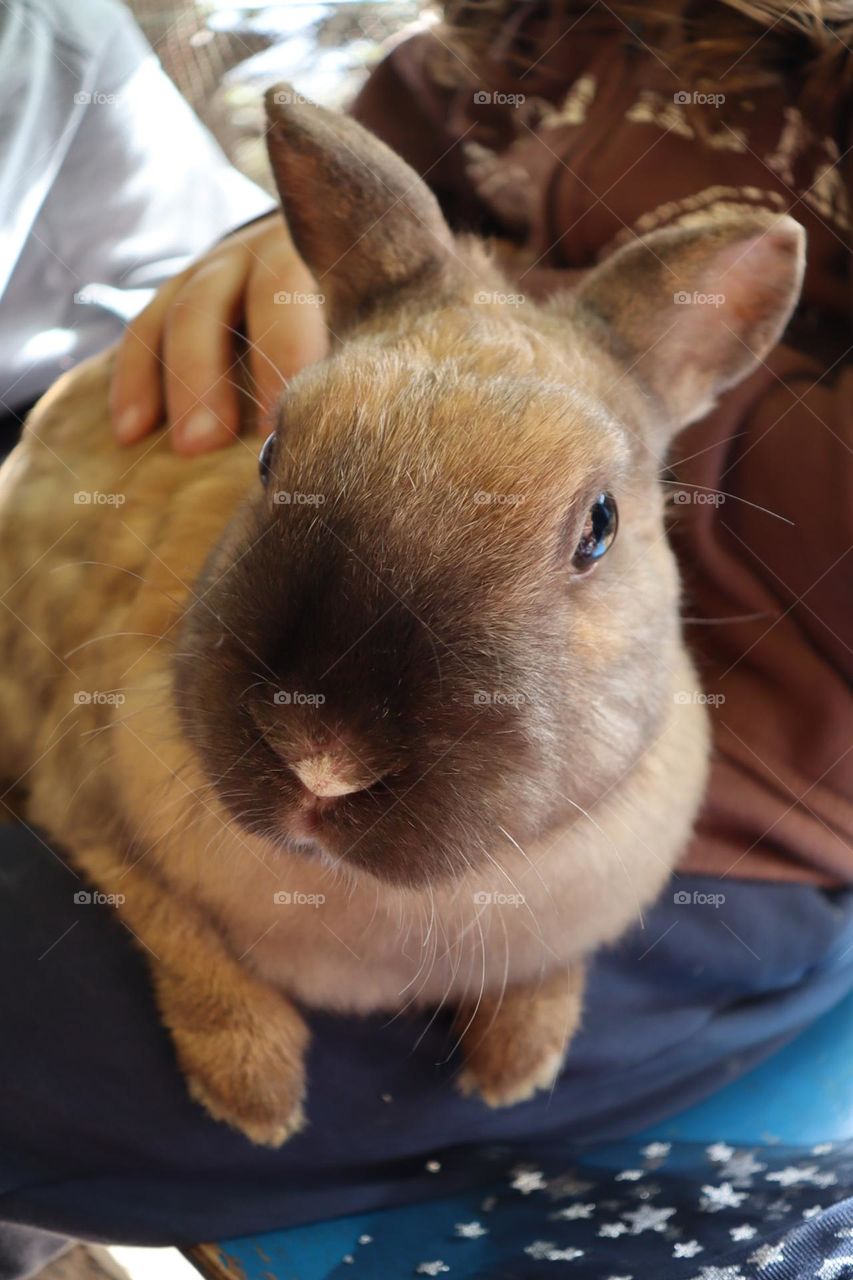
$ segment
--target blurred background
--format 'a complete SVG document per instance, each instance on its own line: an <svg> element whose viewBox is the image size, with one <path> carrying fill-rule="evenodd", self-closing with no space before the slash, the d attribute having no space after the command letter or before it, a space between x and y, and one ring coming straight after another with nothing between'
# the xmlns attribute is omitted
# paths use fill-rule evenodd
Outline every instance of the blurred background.
<svg viewBox="0 0 853 1280"><path fill-rule="evenodd" d="M263 142L262 94L268 86L279 81L291 82L298 92L323 105L338 107L350 101L389 41L402 39L437 20L437 7L420 0L337 0L333 3L316 3L306 0L262 0L244 4L215 0L131 0L129 7L171 79L211 131L235 166L267 190L273 190Z"/></svg>

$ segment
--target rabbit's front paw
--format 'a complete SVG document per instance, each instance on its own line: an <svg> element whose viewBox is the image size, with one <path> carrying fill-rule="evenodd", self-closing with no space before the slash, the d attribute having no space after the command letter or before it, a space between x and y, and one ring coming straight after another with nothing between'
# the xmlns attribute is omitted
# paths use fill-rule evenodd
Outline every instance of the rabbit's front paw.
<svg viewBox="0 0 853 1280"><path fill-rule="evenodd" d="M234 1018L217 1018L213 1024L194 1019L194 1025L172 1025L171 1031L180 1067L190 1095L214 1117L244 1134L252 1143L277 1148L302 1128L304 1122L303 1103L305 1091L304 1055L307 1042L307 1029L297 1010L284 998L270 992L267 999L258 1002L260 1008L236 1010Z"/></svg>
<svg viewBox="0 0 853 1280"><path fill-rule="evenodd" d="M490 1107L502 1107L528 1100L539 1090L550 1089L558 1077L568 1045L577 1027L581 1013L583 972L579 968L551 976L538 987L509 989L499 1001L483 999L473 1016L468 1018L462 1036L465 1064L457 1084L464 1095L479 1094ZM459 1020L464 1019L464 1011L460 1011Z"/></svg>
<svg viewBox="0 0 853 1280"><path fill-rule="evenodd" d="M470 1056L458 1078L458 1088L466 1096L479 1095L488 1106L495 1108L513 1105L530 1099L537 1091L550 1089L559 1075L564 1056L562 1049L538 1051L536 1046L525 1044L498 1044L487 1039Z"/></svg>

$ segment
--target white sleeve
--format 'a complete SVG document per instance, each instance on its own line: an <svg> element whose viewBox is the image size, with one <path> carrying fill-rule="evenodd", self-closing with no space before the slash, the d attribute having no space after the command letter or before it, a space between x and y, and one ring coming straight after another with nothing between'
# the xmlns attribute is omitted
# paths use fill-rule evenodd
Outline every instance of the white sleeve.
<svg viewBox="0 0 853 1280"><path fill-rule="evenodd" d="M6 0L0 19L0 76L5 87L0 110L0 229L5 247L0 259L0 398L8 409L35 398L63 368L105 345L121 332L117 319L95 307L77 304L74 297L89 284L131 288L157 285L230 230L273 208L272 199L232 167L158 64L125 8L112 0ZM131 294L130 311L145 297Z"/></svg>

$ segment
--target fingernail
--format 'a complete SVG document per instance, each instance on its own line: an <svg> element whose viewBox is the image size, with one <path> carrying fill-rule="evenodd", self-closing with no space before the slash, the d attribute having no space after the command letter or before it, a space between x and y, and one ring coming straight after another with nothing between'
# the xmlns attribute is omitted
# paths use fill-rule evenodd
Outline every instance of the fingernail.
<svg viewBox="0 0 853 1280"><path fill-rule="evenodd" d="M217 443L221 443L227 434L221 422L208 409L198 409L177 429L181 444L191 449L207 447Z"/></svg>
<svg viewBox="0 0 853 1280"><path fill-rule="evenodd" d="M122 412L114 423L114 434L120 443L130 443L137 438L141 424L141 414L139 408L134 405Z"/></svg>

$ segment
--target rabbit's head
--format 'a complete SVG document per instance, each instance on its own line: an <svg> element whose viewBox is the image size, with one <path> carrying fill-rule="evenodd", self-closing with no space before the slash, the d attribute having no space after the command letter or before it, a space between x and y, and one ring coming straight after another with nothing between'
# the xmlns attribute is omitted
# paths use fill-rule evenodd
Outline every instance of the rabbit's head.
<svg viewBox="0 0 853 1280"><path fill-rule="evenodd" d="M659 470L671 436L749 372L777 340L797 296L804 253L798 224L757 212L665 230L628 245L589 273L580 287L538 307L505 282L477 243L454 239L424 182L356 122L290 99L282 90L270 95L270 154L292 236L318 282L334 344L331 356L295 377L281 397L275 432L262 450L256 487L209 560L181 640L176 676L184 724L223 802L242 825L279 845L320 854L386 881L413 885L457 873L567 822L620 784L672 714L681 654L678 577L665 534ZM282 305L312 306L314 299L285 295Z"/></svg>

